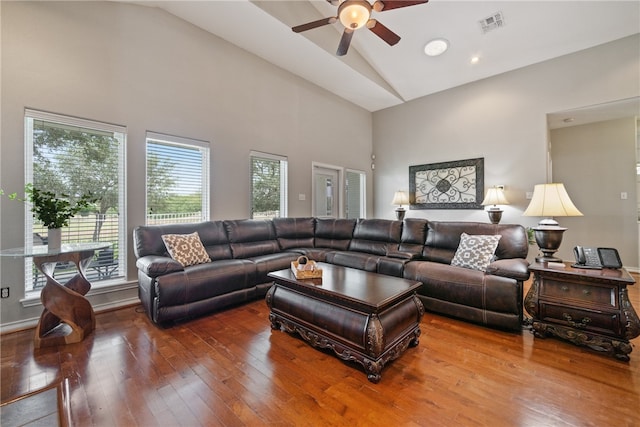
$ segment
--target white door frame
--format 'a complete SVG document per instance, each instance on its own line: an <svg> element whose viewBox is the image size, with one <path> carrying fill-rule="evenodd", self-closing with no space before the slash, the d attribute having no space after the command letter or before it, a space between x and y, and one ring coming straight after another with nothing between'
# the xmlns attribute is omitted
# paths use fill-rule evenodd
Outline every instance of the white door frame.
<svg viewBox="0 0 640 427"><path fill-rule="evenodd" d="M316 172L322 169L329 170L337 172L338 178L336 197L338 204L338 211L337 209L338 218L344 218L344 168L339 166L332 165L316 162L312 162L312 180L311 178L312 186L312 216L316 217L316 201L315 178Z"/></svg>

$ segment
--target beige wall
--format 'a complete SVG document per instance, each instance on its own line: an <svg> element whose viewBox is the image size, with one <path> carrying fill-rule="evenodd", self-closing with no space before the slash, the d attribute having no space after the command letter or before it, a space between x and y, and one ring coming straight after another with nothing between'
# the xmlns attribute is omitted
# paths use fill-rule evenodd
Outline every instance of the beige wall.
<svg viewBox="0 0 640 427"><path fill-rule="evenodd" d="M612 120L552 130L550 134L553 182L563 182L573 202L584 215L583 217L557 218L561 225L568 228L564 235L562 246L558 254L565 259L572 259L572 248L576 245L617 248L625 266L638 266L636 171L636 121L634 117ZM620 199L623 192L627 194L627 200Z"/></svg>
<svg viewBox="0 0 640 427"><path fill-rule="evenodd" d="M311 161L366 171L371 185L370 161L372 130L370 113L156 8L110 2L1 2L1 109L0 186L10 192L24 186L23 121L25 107L123 125L127 126L127 229L130 237L133 227L145 221L145 134L146 130L211 141L211 219L245 218L249 216L249 151L254 150L289 156L289 215L295 216L311 215ZM22 308L23 286L22 261L3 258L0 271L0 284L11 288L11 298L1 301L1 325L39 317L41 306ZM24 205L0 200L0 248L23 246ZM91 301L97 308L138 296L134 285L131 290L91 296ZM135 263L129 241L128 274L132 282L136 280ZM306 201L298 201L299 193L306 194ZM372 200L371 186L367 200Z"/></svg>
<svg viewBox="0 0 640 427"><path fill-rule="evenodd" d="M640 95L640 35L627 38L418 99L399 106L373 113L374 144L373 149L376 156L376 166L374 176L375 199L374 210L376 217L393 218L394 212L390 202L396 189L408 189L408 166L483 157L485 168L485 187L504 183L506 187L506 195L512 205L506 206L502 222L534 226L541 218L522 217L522 213L528 204L525 194L532 191L535 184L548 182L548 134L546 114L548 113L634 97ZM409 210L407 217L422 217L435 220L465 220L488 221L486 213L481 210ZM629 259L630 266L637 267L638 262ZM622 242L610 242L614 246L623 247ZM635 212L632 218L625 217L626 221L635 220Z"/></svg>
<svg viewBox="0 0 640 427"><path fill-rule="evenodd" d="M546 113L602 103L640 95L638 73L640 35L443 92L375 113L370 113L162 11L129 4L93 2L0 2L1 38L0 187L11 190L24 186L23 117L25 107L109 122L127 126L127 225L129 236L133 227L144 222L144 134L148 130L211 141L211 210L213 219L248 217L249 211L248 151L259 150L289 156L289 212L292 217L311 214L311 161L367 171L369 216L394 218L390 199L398 188L408 189L408 165L485 157L485 185L504 184L512 205L507 207L503 221L533 226L539 219L520 216L527 203L524 194L547 178L547 142ZM38 318L42 307L21 307L22 262L3 259L0 265L0 285L11 287L11 298L0 300L2 328ZM23 245L23 206L0 199L0 249ZM483 211L409 211L408 215L434 219L487 220ZM97 308L136 297L135 287L129 290L91 296L91 301ZM129 280L135 286L134 259L129 248ZM370 154L375 153L375 175L370 172ZM307 201L297 201L299 193L307 194Z"/></svg>

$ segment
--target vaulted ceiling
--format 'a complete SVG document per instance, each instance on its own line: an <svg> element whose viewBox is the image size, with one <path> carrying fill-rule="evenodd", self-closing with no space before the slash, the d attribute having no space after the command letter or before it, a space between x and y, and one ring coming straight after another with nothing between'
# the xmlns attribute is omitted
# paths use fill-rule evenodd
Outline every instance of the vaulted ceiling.
<svg viewBox="0 0 640 427"><path fill-rule="evenodd" d="M390 46L365 27L355 31L350 49L345 56L336 56L336 50L344 28L339 22L296 34L291 27L338 14L337 7L324 0L270 1L229 0L225 1L153 1L133 2L150 7L158 7L360 106L372 112L454 87L622 38L640 32L640 1L476 1L432 0L425 4L371 13L374 17L402 38L398 44ZM435 38L445 38L449 43L449 49L441 56L431 57L424 54L424 44ZM480 24L489 22L497 13L502 19L501 24L485 32ZM470 61L473 57L479 58L475 64Z"/></svg>

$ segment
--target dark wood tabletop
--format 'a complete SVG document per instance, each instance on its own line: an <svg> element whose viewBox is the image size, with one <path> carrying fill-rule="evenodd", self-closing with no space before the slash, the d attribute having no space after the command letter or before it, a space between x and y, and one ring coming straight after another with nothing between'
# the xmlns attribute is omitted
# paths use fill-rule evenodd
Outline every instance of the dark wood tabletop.
<svg viewBox="0 0 640 427"><path fill-rule="evenodd" d="M287 269L273 272L267 275L277 283L323 299L333 300L337 298L348 305L355 306L363 306L372 312L379 312L417 290L422 283L366 271L319 262L318 266L323 272L322 279L297 279L291 269Z"/></svg>

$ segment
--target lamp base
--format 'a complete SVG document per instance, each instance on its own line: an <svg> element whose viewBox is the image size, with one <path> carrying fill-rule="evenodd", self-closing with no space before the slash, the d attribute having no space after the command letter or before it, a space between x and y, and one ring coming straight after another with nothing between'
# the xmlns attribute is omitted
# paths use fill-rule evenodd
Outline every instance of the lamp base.
<svg viewBox="0 0 640 427"><path fill-rule="evenodd" d="M537 263L554 262L561 263L564 261L561 259L556 257L544 255L542 256L536 257L535 260Z"/></svg>
<svg viewBox="0 0 640 427"><path fill-rule="evenodd" d="M403 208L397 208L395 211L397 220L403 221L402 220L404 219L406 212L407 211Z"/></svg>
<svg viewBox="0 0 640 427"><path fill-rule="evenodd" d="M540 225L537 227L533 228L536 242L543 255L535 258L536 262L563 262L562 259L555 257L554 255L557 251L562 241L563 235L567 228L556 226Z"/></svg>
<svg viewBox="0 0 640 427"><path fill-rule="evenodd" d="M497 224L501 221L503 210L499 209L488 209L486 211L492 224Z"/></svg>

